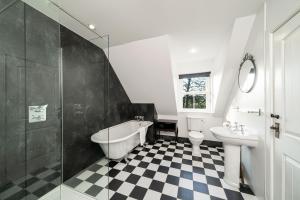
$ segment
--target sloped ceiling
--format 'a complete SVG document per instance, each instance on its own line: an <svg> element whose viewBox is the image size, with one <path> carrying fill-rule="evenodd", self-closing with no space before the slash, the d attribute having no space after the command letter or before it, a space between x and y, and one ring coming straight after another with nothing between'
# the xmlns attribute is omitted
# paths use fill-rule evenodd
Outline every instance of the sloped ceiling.
<svg viewBox="0 0 300 200"><path fill-rule="evenodd" d="M168 45L168 36L163 36L134 42L118 46L111 47L109 57L112 65L118 76L130 99L134 103L154 103L158 114L161 115L176 115L177 113L175 98L172 70L170 55Z"/></svg>
<svg viewBox="0 0 300 200"><path fill-rule="evenodd" d="M242 58L245 53L245 48L255 20L255 15L248 16L236 19L233 27L231 37L227 45L220 54L220 58L216 59L217 70L214 75L220 80L214 82L215 91L214 98L215 98L214 113L215 116L223 116L225 112L229 99L238 71L240 63Z"/></svg>

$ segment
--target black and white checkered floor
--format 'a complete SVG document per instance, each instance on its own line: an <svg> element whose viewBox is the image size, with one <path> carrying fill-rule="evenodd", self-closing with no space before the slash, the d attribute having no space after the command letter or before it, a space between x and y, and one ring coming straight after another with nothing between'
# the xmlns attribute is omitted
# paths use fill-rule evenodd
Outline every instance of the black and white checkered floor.
<svg viewBox="0 0 300 200"><path fill-rule="evenodd" d="M36 200L38 199L56 187L61 184L61 166L58 162L49 166L41 168L32 173L28 174L28 175L17 180L6 184L0 188L0 200Z"/></svg>
<svg viewBox="0 0 300 200"><path fill-rule="evenodd" d="M132 199L145 200L171 200L175 199L190 200L204 200L208 199L215 200L221 199L236 200L252 200L256 198L249 187L244 185L238 190L229 186L223 181L224 171L224 152L222 148L213 148L201 145L201 156L196 156L192 154L191 144L187 143L177 143L170 141L159 140L156 144L143 147L138 147L129 154L130 161L127 165L124 161L119 162L103 159L88 168L76 176L67 181L65 184L80 192L85 193L98 199L107 199L107 197L114 200Z"/></svg>

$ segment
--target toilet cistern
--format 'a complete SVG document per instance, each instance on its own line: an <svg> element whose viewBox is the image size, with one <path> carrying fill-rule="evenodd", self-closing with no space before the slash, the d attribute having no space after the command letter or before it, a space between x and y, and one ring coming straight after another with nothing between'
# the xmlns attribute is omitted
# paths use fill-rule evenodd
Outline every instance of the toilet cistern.
<svg viewBox="0 0 300 200"><path fill-rule="evenodd" d="M258 144L258 139L257 135L254 134L249 132L250 131L244 129L244 126L240 126L242 130L236 129L233 130L227 127L214 127L210 129L210 130L217 139L223 142L225 157L225 170L224 181L229 185L233 187L239 188L240 162L240 153L241 145L244 145L250 147L256 147Z"/></svg>

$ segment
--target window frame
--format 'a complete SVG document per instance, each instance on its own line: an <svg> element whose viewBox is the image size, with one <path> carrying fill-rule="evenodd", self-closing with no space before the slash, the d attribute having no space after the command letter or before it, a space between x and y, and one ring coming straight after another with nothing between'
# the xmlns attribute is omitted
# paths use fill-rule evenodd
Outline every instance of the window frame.
<svg viewBox="0 0 300 200"><path fill-rule="evenodd" d="M183 87L184 79L188 79L186 78L180 78L178 79L179 83L178 87L179 91L179 98L180 112L200 112L211 113L212 97L212 90L211 92L212 86L212 79L211 75L204 78L208 79L207 80L206 90L204 91L195 91L185 92L183 89ZM195 108L195 96L198 95L206 95L206 108L204 109L199 108ZM185 95L192 95L193 97L193 108L183 108L183 99Z"/></svg>

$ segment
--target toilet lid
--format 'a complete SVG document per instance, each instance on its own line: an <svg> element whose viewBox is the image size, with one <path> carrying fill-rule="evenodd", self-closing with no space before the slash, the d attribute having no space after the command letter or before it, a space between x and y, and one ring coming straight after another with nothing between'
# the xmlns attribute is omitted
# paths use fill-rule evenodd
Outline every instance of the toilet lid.
<svg viewBox="0 0 300 200"><path fill-rule="evenodd" d="M189 136L194 138L199 139L204 137L203 133L196 131L190 131L189 134Z"/></svg>

